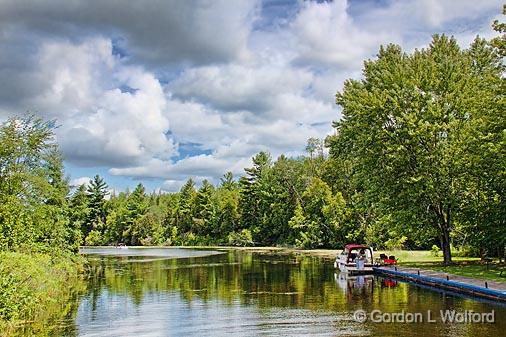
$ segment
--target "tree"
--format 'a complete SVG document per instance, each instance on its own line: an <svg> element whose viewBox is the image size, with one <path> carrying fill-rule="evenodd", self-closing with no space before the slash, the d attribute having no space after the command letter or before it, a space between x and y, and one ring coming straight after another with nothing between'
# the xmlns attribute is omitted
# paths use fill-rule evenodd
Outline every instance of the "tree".
<svg viewBox="0 0 506 337"><path fill-rule="evenodd" d="M208 234L218 235L219 233L218 229L216 226L216 207L214 197L214 186L210 184L208 180L203 180L202 185L199 189L196 194L195 201L195 213L193 221L193 228L197 234L210 235Z"/></svg>
<svg viewBox="0 0 506 337"><path fill-rule="evenodd" d="M237 185L235 181L234 180L233 173L229 171L224 174L222 178L220 178L221 183L221 187L225 189L231 190L235 188L236 188Z"/></svg>
<svg viewBox="0 0 506 337"><path fill-rule="evenodd" d="M498 51L501 56L504 57L506 56L506 23L504 22L500 23L498 19L493 22L493 29L497 32L503 34L493 39L492 39L491 43ZM503 15L506 15L506 4L504 4L503 7Z"/></svg>
<svg viewBox="0 0 506 337"><path fill-rule="evenodd" d="M179 193L179 200L175 216L175 222L174 224L182 234L191 230L193 222L193 217L195 209L195 200L196 194L194 181L190 178L182 187Z"/></svg>
<svg viewBox="0 0 506 337"><path fill-rule="evenodd" d="M255 242L269 243L266 226L264 226L264 221L269 217L269 205L268 182L267 184L268 175L271 165L271 155L265 152L260 152L252 158L253 164L252 168L245 168L246 176L241 177L239 181L241 197L240 201L241 215L241 224L242 228L249 228L252 232Z"/></svg>
<svg viewBox="0 0 506 337"><path fill-rule="evenodd" d="M125 242L131 245L139 245L143 239L144 239L150 234L139 222L146 213L148 209L147 196L146 198L145 188L140 182L134 190L126 199L126 216L124 224L124 229L122 235Z"/></svg>
<svg viewBox="0 0 506 337"><path fill-rule="evenodd" d="M87 188L88 203L89 211L87 220L84 225L82 230L85 238L92 229L103 231L103 228L101 228L106 221L105 207L105 197L109 194L108 190L108 186L106 182L97 174L93 179L91 179Z"/></svg>
<svg viewBox="0 0 506 337"><path fill-rule="evenodd" d="M379 209L392 214L392 225L405 226L422 226L428 230L437 229L446 265L451 262L450 234L454 226L454 218L466 190L462 163L466 162L464 149L467 139L468 131L475 116L487 114L487 108L493 105L492 98L483 85L484 79L473 70L474 56L459 48L455 39L436 35L428 48L416 51L410 55L402 52L400 47L392 45L381 47L377 60L365 62L362 80L347 80L342 92L337 93L337 102L343 109L343 119L335 124L338 139L333 146L342 148L357 159L353 168L369 199L381 205Z"/></svg>
<svg viewBox="0 0 506 337"><path fill-rule="evenodd" d="M502 75L506 68L500 57L506 54L493 42L491 47L485 40L476 38L468 52L473 61L472 71L483 80L479 82L481 95L479 102L483 106L475 114L468 131L468 135L464 150L465 159L461 164L465 169L465 179L468 184L462 204L462 211L459 217L461 226L459 239L463 245L469 244L478 250L481 256L485 255L504 257L506 242L506 199L506 138L506 121L504 114L506 103L504 96L506 81Z"/></svg>
<svg viewBox="0 0 506 337"><path fill-rule="evenodd" d="M220 236L226 233L230 233L239 229L240 214L239 203L239 199L240 197L238 188L230 189L226 188L222 188L217 191L218 209L217 213L218 223L217 227L219 230Z"/></svg>
<svg viewBox="0 0 506 337"><path fill-rule="evenodd" d="M81 229L84 225L89 216L88 200L88 196L86 190L86 186L83 184L77 187L70 198L69 203L69 216L70 226L76 230L78 230L80 236L79 241L82 241L81 233Z"/></svg>
<svg viewBox="0 0 506 337"><path fill-rule="evenodd" d="M16 250L23 246L27 246L32 249L57 251L73 249L77 247L76 239L78 235L69 225L67 202L66 197L69 189L67 180L64 173L62 159L53 135L54 122L47 122L32 116L25 118L11 118L0 126L0 250Z"/></svg>
<svg viewBox="0 0 506 337"><path fill-rule="evenodd" d="M306 151L309 155L310 176L314 176L317 172L317 165L323 161L324 155L323 150L324 152L324 144L320 138L312 137L308 139L306 147Z"/></svg>

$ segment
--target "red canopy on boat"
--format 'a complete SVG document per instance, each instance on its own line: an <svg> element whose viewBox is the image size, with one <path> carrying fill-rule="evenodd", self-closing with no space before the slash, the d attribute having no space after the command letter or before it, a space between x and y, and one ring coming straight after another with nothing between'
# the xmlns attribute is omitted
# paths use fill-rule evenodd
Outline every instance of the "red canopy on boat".
<svg viewBox="0 0 506 337"><path fill-rule="evenodd" d="M352 251L350 250L361 249L370 249L370 247L366 245L358 244L348 244L345 246L345 250Z"/></svg>

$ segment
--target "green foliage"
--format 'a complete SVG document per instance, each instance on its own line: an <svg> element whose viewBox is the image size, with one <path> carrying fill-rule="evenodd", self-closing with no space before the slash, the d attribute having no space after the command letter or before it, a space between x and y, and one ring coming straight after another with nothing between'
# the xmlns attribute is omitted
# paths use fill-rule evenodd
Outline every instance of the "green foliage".
<svg viewBox="0 0 506 337"><path fill-rule="evenodd" d="M58 250L76 250L80 235L79 231L69 225L67 196L69 189L67 180L64 176L62 160L52 132L52 122L44 122L33 117L21 119L12 118L0 126L0 251L10 250L14 251L27 246L39 251Z"/></svg>
<svg viewBox="0 0 506 337"><path fill-rule="evenodd" d="M502 22L502 23L497 20L496 19L493 23L493 29L497 32L502 34L496 38L492 39L491 44L497 49L501 56L505 57L506 55L506 23ZM504 4L503 7L503 15L506 15L506 4Z"/></svg>
<svg viewBox="0 0 506 337"><path fill-rule="evenodd" d="M77 301L72 301L76 292L82 289L82 280L81 276L82 266L81 262L74 257L70 257L66 255L28 254L9 252L0 252L0 330L5 334L14 329L13 322L30 320L36 322L33 333L37 334L37 329L47 331L47 321L61 319L77 308Z"/></svg>
<svg viewBox="0 0 506 337"><path fill-rule="evenodd" d="M248 229L244 229L239 232L232 232L228 234L228 244L232 246L253 246L254 242L253 243L252 233Z"/></svg>
<svg viewBox="0 0 506 337"><path fill-rule="evenodd" d="M404 248L404 245L407 240L407 237L405 236L399 236L401 237L391 238L385 242L385 247L389 250L400 250Z"/></svg>
<svg viewBox="0 0 506 337"><path fill-rule="evenodd" d="M433 245L430 252L431 256L436 257L440 256L439 255L440 249L437 245Z"/></svg>
<svg viewBox="0 0 506 337"><path fill-rule="evenodd" d="M103 244L104 242L101 232L97 230L91 230L88 234L85 239L85 244L88 246L99 246Z"/></svg>
<svg viewBox="0 0 506 337"><path fill-rule="evenodd" d="M97 175L89 182L86 192L88 197L87 208L88 206L87 217L85 221L84 220L82 231L84 236L86 237L90 231L94 230L103 231L103 228L100 226L106 222L105 208L105 197L109 194L108 190L108 186L103 179L103 178Z"/></svg>
<svg viewBox="0 0 506 337"><path fill-rule="evenodd" d="M466 193L474 189L469 174L473 171L470 167L470 141L488 134L479 130L484 121L495 117L497 106L498 85L501 75L500 60L488 46L478 39L468 51L460 49L455 39L436 35L429 47L406 55L398 46L390 45L380 49L377 59L365 61L363 80L348 80L345 84L343 91L337 94L337 103L343 107L343 120L335 124L337 133L331 141L332 153L336 161L342 158L351 162L355 184L364 189L363 198L381 214L389 214L392 226L399 227L399 231L404 231L406 227L421 228L428 232L437 230L446 263L451 262L450 245L450 234L455 228L455 222L462 213ZM501 127L497 127L492 134L502 138ZM490 158L492 163L499 166L496 157ZM477 169L476 178L481 173Z"/></svg>
<svg viewBox="0 0 506 337"><path fill-rule="evenodd" d="M219 234L219 230L216 224L216 202L214 198L215 192L214 187L205 179L196 194L195 201L195 210L192 227L193 231L198 234L209 235L213 235L215 236Z"/></svg>

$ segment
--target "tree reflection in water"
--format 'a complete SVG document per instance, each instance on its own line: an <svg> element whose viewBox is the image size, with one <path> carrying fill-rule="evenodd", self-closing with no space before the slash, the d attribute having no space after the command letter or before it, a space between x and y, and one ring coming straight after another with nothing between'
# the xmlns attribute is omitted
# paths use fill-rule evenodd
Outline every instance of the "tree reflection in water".
<svg viewBox="0 0 506 337"><path fill-rule="evenodd" d="M450 296L404 283L372 276L349 277L334 270L332 262L309 256L264 254L231 250L221 255L175 259L157 259L146 257L90 257L90 268L87 294L83 297L77 320L79 333L86 335L128 334L179 335L195 334L218 335L229 333L241 335L298 335L311 334L389 336L438 336L442 334L457 336L502 336L502 329L506 329L505 322L499 317L506 317L506 308L470 299ZM353 322L352 313L357 310L392 312L401 311L426 313L428 309L437 312L444 309L471 310L481 312L496 311L497 323L474 325L466 324L420 323L416 325L398 323L394 324L363 323Z"/></svg>

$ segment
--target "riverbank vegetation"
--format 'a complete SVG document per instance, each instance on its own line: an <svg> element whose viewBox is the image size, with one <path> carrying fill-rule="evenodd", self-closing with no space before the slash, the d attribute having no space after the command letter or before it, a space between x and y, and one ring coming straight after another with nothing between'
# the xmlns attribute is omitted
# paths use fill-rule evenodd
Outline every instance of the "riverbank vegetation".
<svg viewBox="0 0 506 337"><path fill-rule="evenodd" d="M292 158L281 155L275 160L265 151L253 156L252 164L237 181L229 171L216 186L205 179L198 188L194 180L189 179L177 194L147 193L141 183L133 190L111 195L106 202L107 184L98 175L86 186L79 186L71 197L71 219L81 228L86 245L102 245L124 243L130 245L189 245L292 246L309 249L339 247L348 242L364 242L381 249L441 249L445 264L452 262L452 250L461 255L504 257L506 242L506 141L504 57L504 26L496 22L495 29L503 34L490 42L477 37L467 49L462 49L454 38L436 34L428 47L408 53L395 45L381 47L376 59L365 61L362 79L345 81L343 90L337 93L337 104L342 107L342 118L334 123L335 133L324 140L309 138L306 157Z"/></svg>
<svg viewBox="0 0 506 337"><path fill-rule="evenodd" d="M20 327L21 323L30 322L30 334L39 334L38 327L43 331L49 331L48 322L66 317L74 311L69 308L75 290L79 287L82 269L80 260L75 253L80 242L80 232L78 228L73 227L68 216L69 212L67 198L69 191L68 184L64 176L62 160L52 134L52 124L33 118L12 119L3 124L0 129L0 331L9 334Z"/></svg>

